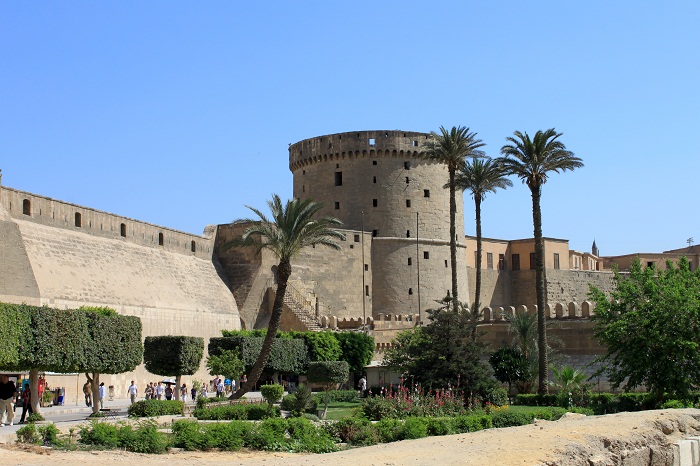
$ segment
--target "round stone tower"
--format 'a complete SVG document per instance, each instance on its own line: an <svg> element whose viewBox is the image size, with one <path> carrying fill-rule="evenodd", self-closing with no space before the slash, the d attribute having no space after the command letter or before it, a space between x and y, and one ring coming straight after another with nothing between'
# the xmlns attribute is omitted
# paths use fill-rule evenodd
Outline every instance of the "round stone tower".
<svg viewBox="0 0 700 466"><path fill-rule="evenodd" d="M415 314L437 306L435 301L445 297L451 287L449 236L449 190L443 187L449 181L446 165L423 159L421 155L431 134L395 131L364 131L333 134L303 140L289 146L290 168L293 174L293 195L297 198L310 198L323 203L321 215L337 217L343 221L345 228L372 232L371 259L367 258L366 266L372 268L372 308L374 314ZM458 249L458 278L460 299L464 301L468 297L464 235L463 197L460 191L457 200L456 226Z"/></svg>

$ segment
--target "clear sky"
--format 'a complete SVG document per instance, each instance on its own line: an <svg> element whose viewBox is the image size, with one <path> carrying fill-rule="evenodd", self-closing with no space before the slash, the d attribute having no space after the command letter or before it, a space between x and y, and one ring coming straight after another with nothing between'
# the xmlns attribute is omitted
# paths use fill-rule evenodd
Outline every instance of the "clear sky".
<svg viewBox="0 0 700 466"><path fill-rule="evenodd" d="M497 156L508 135L556 127L568 149L584 160L585 168L551 177L543 189L543 235L569 239L572 250L588 251L594 238L604 255L659 251L686 246L689 236L700 242L697 189L700 172L700 58L700 3L696 1L496 1L404 1L188 2L5 1L0 3L0 164L3 185L201 235L205 226L250 216L245 204L263 209L272 192L291 198L293 179L288 167L288 144L323 134L369 129L423 131L464 124L479 134L489 155ZM528 188L515 179L513 188L488 196L483 206L483 236L507 239L532 237L531 201ZM466 234L475 234L472 199L465 195Z"/></svg>

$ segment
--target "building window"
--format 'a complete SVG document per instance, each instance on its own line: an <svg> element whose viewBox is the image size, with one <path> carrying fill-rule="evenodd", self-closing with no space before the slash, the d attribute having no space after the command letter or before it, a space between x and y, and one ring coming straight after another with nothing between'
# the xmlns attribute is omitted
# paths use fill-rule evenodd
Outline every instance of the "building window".
<svg viewBox="0 0 700 466"><path fill-rule="evenodd" d="M359 234L355 234L354 237L354 242L360 242L360 236Z"/></svg>
<svg viewBox="0 0 700 466"><path fill-rule="evenodd" d="M376 143L376 142L375 138L370 138L369 140L369 144L370 146L374 146Z"/></svg>
<svg viewBox="0 0 700 466"><path fill-rule="evenodd" d="M409 288L408 293L409 295L413 295L413 291L412 288Z"/></svg>
<svg viewBox="0 0 700 466"><path fill-rule="evenodd" d="M82 217L80 213L76 211L74 221L76 227L81 227L82 225Z"/></svg>
<svg viewBox="0 0 700 466"><path fill-rule="evenodd" d="M654 266L654 262L652 261L648 261L647 263L647 267L649 268L653 268Z"/></svg>
<svg viewBox="0 0 700 466"><path fill-rule="evenodd" d="M158 242L159 246L163 246L164 244L164 236L162 232L159 232L158 237Z"/></svg>
<svg viewBox="0 0 700 466"><path fill-rule="evenodd" d="M410 161L404 161L404 169L406 170L410 170L411 164L410 166Z"/></svg>
<svg viewBox="0 0 700 466"><path fill-rule="evenodd" d="M519 254L512 254L511 256L512 266L512 270L515 271L519 271L520 269L520 259Z"/></svg>
<svg viewBox="0 0 700 466"><path fill-rule="evenodd" d="M450 267L448 265L448 260L445 260L444 263L446 268Z"/></svg>
<svg viewBox="0 0 700 466"><path fill-rule="evenodd" d="M554 253L554 269L560 269L560 257L558 253Z"/></svg>
<svg viewBox="0 0 700 466"><path fill-rule="evenodd" d="M378 205L378 201L377 199L373 199L373 207L377 207Z"/></svg>
<svg viewBox="0 0 700 466"><path fill-rule="evenodd" d="M428 251L424 251L424 254L423 252L424 259L429 259L429 253Z"/></svg>
<svg viewBox="0 0 700 466"><path fill-rule="evenodd" d="M534 251L533 253L530 253L530 269L532 270L536 269L536 259Z"/></svg>
<svg viewBox="0 0 700 466"><path fill-rule="evenodd" d="M411 237L410 234L410 230L406 230L406 238L410 238Z"/></svg>
<svg viewBox="0 0 700 466"><path fill-rule="evenodd" d="M364 270L367 271L368 271L368 264L364 264Z"/></svg>
<svg viewBox="0 0 700 466"><path fill-rule="evenodd" d="M487 252L487 269L493 269L493 253L489 252Z"/></svg>
<svg viewBox="0 0 700 466"><path fill-rule="evenodd" d="M409 266L413 265L412 264L412 258L410 257L408 257L407 264Z"/></svg>
<svg viewBox="0 0 700 466"><path fill-rule="evenodd" d="M31 215L31 201L28 199L24 199L23 202L23 214L29 216Z"/></svg>
<svg viewBox="0 0 700 466"><path fill-rule="evenodd" d="M377 184L375 183L377 183L377 179L375 175L373 178L373 183Z"/></svg>
<svg viewBox="0 0 700 466"><path fill-rule="evenodd" d="M365 296L369 296L369 286L367 285L365 285Z"/></svg>
<svg viewBox="0 0 700 466"><path fill-rule="evenodd" d="M120 234L122 237L126 237L127 236L126 231L126 225L123 223L121 223L120 226Z"/></svg>
<svg viewBox="0 0 700 466"><path fill-rule="evenodd" d="M373 165L377 165L377 161L375 160L373 161L372 162Z"/></svg>
<svg viewBox="0 0 700 466"><path fill-rule="evenodd" d="M406 207L409 208L411 207L411 201L410 199L406 199Z"/></svg>
<svg viewBox="0 0 700 466"><path fill-rule="evenodd" d="M506 268L505 259L505 255L503 254L499 254L499 257L498 270L505 270Z"/></svg>
<svg viewBox="0 0 700 466"><path fill-rule="evenodd" d="M191 243L191 252L196 252L196 244L194 240L192 240Z"/></svg>
<svg viewBox="0 0 700 466"><path fill-rule="evenodd" d="M375 228L372 232L372 237L377 237L378 235L378 230L376 229Z"/></svg>
<svg viewBox="0 0 700 466"><path fill-rule="evenodd" d="M429 198L430 196L430 190L426 189L424 191L424 196L425 198Z"/></svg>
<svg viewBox="0 0 700 466"><path fill-rule="evenodd" d="M340 208L340 203L336 201L334 205L335 205L335 210L339 210Z"/></svg>
<svg viewBox="0 0 700 466"><path fill-rule="evenodd" d="M342 186L342 172L335 172L335 186Z"/></svg>

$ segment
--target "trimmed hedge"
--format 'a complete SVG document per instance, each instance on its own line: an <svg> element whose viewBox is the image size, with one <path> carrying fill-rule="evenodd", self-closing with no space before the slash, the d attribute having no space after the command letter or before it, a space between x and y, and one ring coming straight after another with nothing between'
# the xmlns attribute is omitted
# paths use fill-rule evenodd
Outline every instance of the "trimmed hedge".
<svg viewBox="0 0 700 466"><path fill-rule="evenodd" d="M239 404L232 404L221 406L198 408L193 412L193 416L200 420L260 420L270 418L279 418L282 414L279 406L271 406L267 404L247 404L241 403Z"/></svg>
<svg viewBox="0 0 700 466"><path fill-rule="evenodd" d="M305 373L308 362L308 351L305 343L302 339L276 338L273 344L265 369L269 371L275 371L283 373L294 373L298 374ZM208 351L210 355L220 356L223 350L239 351L240 356L244 363L248 372L253 365L261 351L264 337L253 337L234 335L235 336L209 338Z"/></svg>
<svg viewBox="0 0 700 466"><path fill-rule="evenodd" d="M165 336L149 336L144 339L144 361L146 370L154 374L162 376L183 375L192 375L199 369L204 349L204 340L200 337L163 335Z"/></svg>
<svg viewBox="0 0 700 466"><path fill-rule="evenodd" d="M623 393L616 395L609 393L587 394L582 403L585 408L590 408L596 414L607 414L628 411L638 411L657 408L657 402L646 393L636 392L631 393ZM514 405L537 406L559 406L559 397L555 394L542 395L534 394L520 394L515 396Z"/></svg>
<svg viewBox="0 0 700 466"><path fill-rule="evenodd" d="M357 390L330 390L328 393L329 397L329 401L334 402L345 402L347 403L360 402L359 393ZM317 402L325 402L325 394L319 393L315 393L314 396Z"/></svg>
<svg viewBox="0 0 700 466"><path fill-rule="evenodd" d="M150 417L166 415L182 415L184 412L184 402L177 400L164 400L150 399L148 400L140 400L130 405L127 412L129 416L136 417Z"/></svg>

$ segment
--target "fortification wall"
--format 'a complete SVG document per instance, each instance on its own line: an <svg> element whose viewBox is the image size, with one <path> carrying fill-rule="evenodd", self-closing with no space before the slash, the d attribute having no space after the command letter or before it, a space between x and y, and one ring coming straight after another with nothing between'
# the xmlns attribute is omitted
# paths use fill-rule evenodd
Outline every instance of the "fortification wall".
<svg viewBox="0 0 700 466"><path fill-rule="evenodd" d="M481 297L480 301L483 307L488 306L501 306L510 305L513 301L511 284L513 279L511 270L498 270L482 269ZM470 293L468 302L471 306L475 302L476 284L476 270L468 266L467 271Z"/></svg>
<svg viewBox="0 0 700 466"><path fill-rule="evenodd" d="M613 288L613 273L608 271L562 270L546 269L547 285L547 300L551 302L568 301L583 301L587 296L590 284L594 285L605 292L610 292ZM528 306L537 302L535 288L535 270L512 271L512 303L516 305L524 304Z"/></svg>
<svg viewBox="0 0 700 466"><path fill-rule="evenodd" d="M418 309L418 264L420 264L420 308L434 307L434 301L444 297L451 284L449 257L449 191L443 187L449 179L446 165L422 159L424 146L431 136L425 133L394 131L361 131L322 136L301 141L289 147L290 168L294 176L294 196L300 198L312 198L325 204L321 214L339 217L348 228L373 232L372 257L374 312L401 313ZM463 200L461 191L457 197L457 210L456 214L457 238L464 238ZM461 266L458 277L461 293L467 293L466 271ZM416 257L416 238L419 238L418 251L420 258ZM460 247L464 248L464 241L460 239Z"/></svg>

